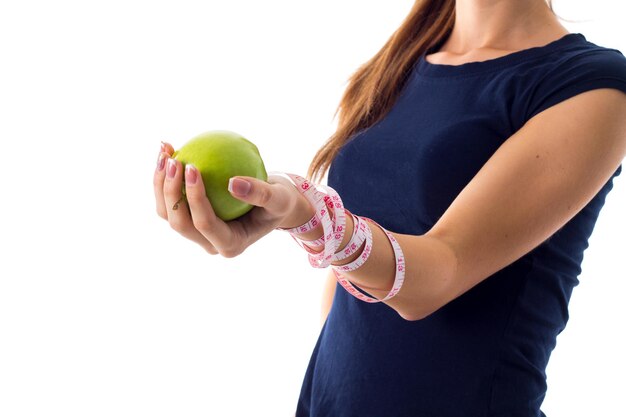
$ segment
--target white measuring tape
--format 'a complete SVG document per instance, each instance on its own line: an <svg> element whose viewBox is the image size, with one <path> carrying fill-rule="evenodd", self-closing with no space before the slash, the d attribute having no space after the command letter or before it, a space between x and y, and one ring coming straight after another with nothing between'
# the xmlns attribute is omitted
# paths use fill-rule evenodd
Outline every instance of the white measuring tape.
<svg viewBox="0 0 626 417"><path fill-rule="evenodd" d="M280 229L287 231L308 253L310 264L316 268L332 267L337 280L350 294L363 301L370 303L385 301L395 296L399 291L404 281L406 267L403 252L395 237L388 231L371 219L354 215L344 208L341 199L335 190L328 186L316 185L302 177L294 174L273 173L287 177L304 196L315 209L315 213L311 219L303 225L289 229ZM369 221L384 231L393 248L395 259L395 273L394 282L390 291L383 299L378 299L368 296L359 290L345 277L340 273L355 271L365 263L371 254L373 243L372 233L369 225ZM351 216L354 224L353 233L347 245L339 252L339 246L343 240L347 215ZM317 240L309 241L300 239L296 236L313 230L321 225L323 230L323 236ZM331 265L331 263L343 260L358 252L363 247L361 254L351 262L345 265Z"/></svg>

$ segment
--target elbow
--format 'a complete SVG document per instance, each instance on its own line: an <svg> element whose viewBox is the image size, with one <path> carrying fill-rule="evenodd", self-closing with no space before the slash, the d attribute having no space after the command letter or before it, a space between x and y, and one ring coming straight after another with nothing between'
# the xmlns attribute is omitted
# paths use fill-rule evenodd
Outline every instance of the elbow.
<svg viewBox="0 0 626 417"><path fill-rule="evenodd" d="M412 321L410 322L422 320L434 313L438 309L421 309L419 310L410 311L400 310L396 311L400 317L406 321Z"/></svg>
<svg viewBox="0 0 626 417"><path fill-rule="evenodd" d="M430 316L442 308L459 295L451 285L442 285L439 291L426 295L422 293L420 298L403 299L393 307L401 318L407 321L417 321L422 320Z"/></svg>
<svg viewBox="0 0 626 417"><path fill-rule="evenodd" d="M409 281L416 282L407 293L403 294L401 289L398 295L400 296L398 302L393 307L403 320L410 321L417 321L425 319L434 313L461 294L459 290L460 281L458 277L459 264L458 257L452 246L440 237L428 236L428 244L432 250L430 260L431 268L424 268L423 264L415 277L409 277Z"/></svg>
<svg viewBox="0 0 626 417"><path fill-rule="evenodd" d="M411 321L409 322L417 321L421 320L427 316L428 315L421 315L409 313L398 313L402 319L403 319L406 321Z"/></svg>
<svg viewBox="0 0 626 417"><path fill-rule="evenodd" d="M419 296L408 297L406 293L405 296L398 299L396 303L390 305L398 314L401 318L407 321L417 321L422 320L432 315L457 297L461 294L458 290L458 286L454 285L454 281L450 275L444 279L440 279L437 285L429 285L430 291L420 291Z"/></svg>

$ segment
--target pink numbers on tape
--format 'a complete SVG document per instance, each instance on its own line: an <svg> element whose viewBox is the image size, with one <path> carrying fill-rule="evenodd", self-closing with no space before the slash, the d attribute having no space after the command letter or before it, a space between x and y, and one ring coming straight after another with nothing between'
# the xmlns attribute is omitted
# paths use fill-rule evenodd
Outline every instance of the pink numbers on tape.
<svg viewBox="0 0 626 417"><path fill-rule="evenodd" d="M301 234L306 233L313 230L318 226L321 224L316 214L314 214L312 218L306 223L300 226L295 227L290 229L279 229L285 231L291 234Z"/></svg>
<svg viewBox="0 0 626 417"><path fill-rule="evenodd" d="M395 257L395 271L394 282L390 291L383 299L378 299L370 297L363 293L352 285L349 280L344 277L340 272L348 272L353 269L345 270L341 267L333 266L333 270L339 283L344 289L357 298L365 302L374 303L385 301L390 299L398 293L404 281L405 275L405 259L401 247L393 235L388 231L369 218L361 217L360 220L364 223L371 222L380 228L386 235L392 246ZM367 255L362 254L358 259L365 257L365 260L360 264L362 265L369 256L369 252ZM363 252L364 254L368 247L366 238L366 246ZM371 229L368 234L368 238L371 239ZM371 252L371 243L369 249Z"/></svg>
<svg viewBox="0 0 626 417"><path fill-rule="evenodd" d="M375 303L388 300L396 295L400 290L404 281L406 268L404 256L400 245L392 234L377 223L371 219L354 215L344 208L342 201L336 191L328 186L316 185L295 174L274 173L288 178L300 192L304 195L315 210L315 214L306 224L290 229L281 229L288 231L300 246L308 252L309 262L314 268L323 268L331 266L339 284L351 294L364 302ZM373 248L373 235L368 222L375 225L383 231L392 246L395 259L395 271L394 282L390 291L383 299L376 299L365 294L355 287L342 273L351 272L359 268L368 260ZM323 236L319 239L312 241L304 241L296 237L297 234L305 233L314 229L321 224L323 231ZM350 242L340 251L338 250L345 234L347 214L353 219L354 227ZM361 254L351 262L345 265L331 265L332 262L338 262L345 259L357 252L363 246ZM324 247L321 251L314 250L310 246Z"/></svg>
<svg viewBox="0 0 626 417"><path fill-rule="evenodd" d="M316 215L321 221L323 232L324 246L324 250L319 253L305 247L309 255L309 263L316 268L323 268L328 267L343 238L345 231L346 213L340 198L333 188L325 186L316 186L304 178L294 174L286 174L295 184L315 209ZM333 214L332 219L330 215L331 209ZM326 191L325 195L322 191Z"/></svg>
<svg viewBox="0 0 626 417"><path fill-rule="evenodd" d="M365 240L368 226L359 216L355 216L347 210L346 211L353 220L354 227L352 236L350 240L345 247L339 252L334 255L332 262L338 262L343 260L347 258L358 251L358 250L362 245Z"/></svg>

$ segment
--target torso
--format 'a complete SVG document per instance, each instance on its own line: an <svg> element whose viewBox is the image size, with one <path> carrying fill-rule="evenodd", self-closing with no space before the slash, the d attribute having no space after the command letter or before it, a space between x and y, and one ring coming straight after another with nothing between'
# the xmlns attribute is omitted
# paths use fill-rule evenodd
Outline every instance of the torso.
<svg viewBox="0 0 626 417"><path fill-rule="evenodd" d="M297 417L354 416L446 416L537 416L547 388L544 367L568 318L567 305L572 289L576 286L583 254L598 214L611 187L610 181L585 209L542 245L421 321L408 322L383 303L368 305L338 287L330 313L311 357L298 402ZM580 35L572 34L541 49L510 54L521 45L498 44L503 50L483 50L451 60L453 54L431 54L428 61L418 60L394 106L379 122L356 135L341 148L328 173L328 184L340 194L345 207L355 214L373 219L381 226L396 233L418 235L427 233L495 151L536 113L585 89L605 87L612 81L626 91L626 71L626 61L618 53L591 44ZM484 61L461 66L467 59ZM440 57L442 65L429 65Z"/></svg>

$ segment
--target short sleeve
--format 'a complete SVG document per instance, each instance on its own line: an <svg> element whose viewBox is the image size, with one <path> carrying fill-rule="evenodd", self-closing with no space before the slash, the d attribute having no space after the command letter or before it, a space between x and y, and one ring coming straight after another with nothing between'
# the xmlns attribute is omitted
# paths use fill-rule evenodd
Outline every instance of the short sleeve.
<svg viewBox="0 0 626 417"><path fill-rule="evenodd" d="M604 88L614 88L626 93L626 58L619 50L604 48L598 48L597 50L587 51L568 58L562 62L558 62L553 68L537 85L530 100L525 120L528 120L544 110L576 95L590 90Z"/></svg>

